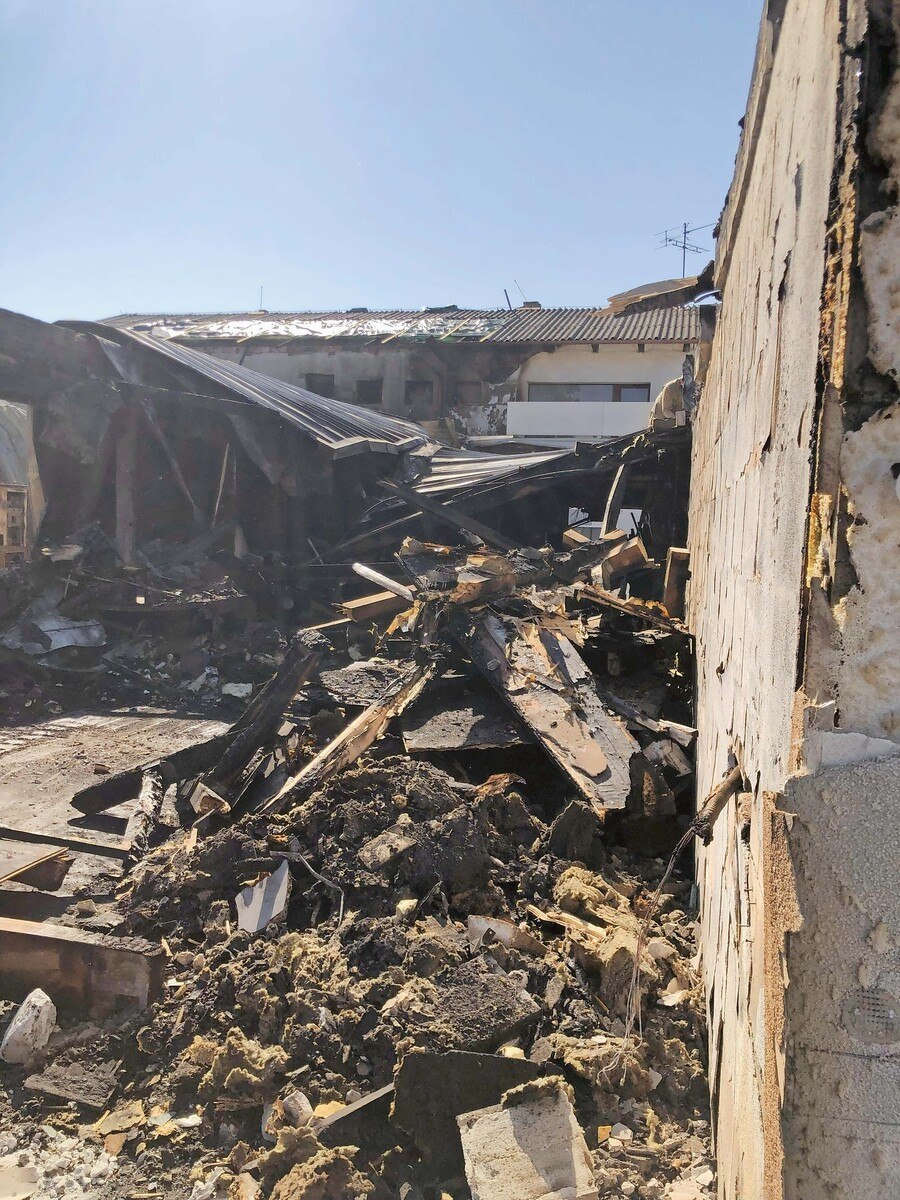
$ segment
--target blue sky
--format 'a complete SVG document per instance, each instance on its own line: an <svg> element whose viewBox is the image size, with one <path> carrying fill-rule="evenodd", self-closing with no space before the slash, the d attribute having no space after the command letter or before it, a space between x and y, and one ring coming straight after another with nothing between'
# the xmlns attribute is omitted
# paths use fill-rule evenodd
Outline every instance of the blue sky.
<svg viewBox="0 0 900 1200"><path fill-rule="evenodd" d="M373 0L0 0L0 305L46 319L103 317L121 312L256 309L262 284L266 309L504 305L503 288L550 305L595 305L634 284L680 274L680 253L657 249L657 231L686 219L698 225L716 220L730 179L751 69L762 0ZM689 255L689 273L706 259ZM711 248L711 229L695 239Z"/></svg>

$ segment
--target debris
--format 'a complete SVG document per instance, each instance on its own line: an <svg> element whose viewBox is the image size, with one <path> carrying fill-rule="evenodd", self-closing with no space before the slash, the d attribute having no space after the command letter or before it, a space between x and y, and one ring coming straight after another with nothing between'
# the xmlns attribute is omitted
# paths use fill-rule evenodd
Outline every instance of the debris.
<svg viewBox="0 0 900 1200"><path fill-rule="evenodd" d="M0 1200L26 1200L33 1195L37 1188L39 1181L38 1170L33 1166L22 1166L0 1159Z"/></svg>
<svg viewBox="0 0 900 1200"><path fill-rule="evenodd" d="M473 1105L482 1108L499 1103L505 1092L524 1083L558 1073L557 1067L503 1056L460 1051L432 1052L420 1049L408 1051L395 1076L391 1120L412 1137L426 1161L429 1174L433 1179L446 1179L462 1173L464 1167L456 1120Z"/></svg>
<svg viewBox="0 0 900 1200"><path fill-rule="evenodd" d="M79 772L65 795L118 845L105 849L98 887L77 886L59 926L32 922L8 954L0 926L0 986L16 996L41 981L57 1000L62 1026L24 1084L30 1105L70 1125L69 1104L91 1110L95 1162L137 1175L133 1194L300 1200L463 1193L467 1164L475 1195L593 1196L580 1125L626 1196L659 1142L705 1116L691 910L681 874L670 877L655 856L652 816L678 835L691 817L690 640L659 602L660 568L648 566L668 549L648 517L639 539L608 531L595 543L569 532L564 551L511 547L545 524L531 523L530 475L514 462L522 509L510 520L502 475L482 527L475 495L382 488L383 454L340 480L361 521L344 530L343 495L320 507L334 509L330 533L313 525L296 542L313 558L255 553L255 514L234 476L245 467L233 419L246 422L251 403L233 406L209 469L183 474L178 428L157 410L156 452L184 519L178 538L139 543L144 495L128 486L128 437L122 447L119 546L134 560L125 567L98 529L66 535L79 553L22 570L22 594L1 610L9 627L40 595L69 621L99 620L109 641L101 647L64 648L72 695L90 677L108 742L72 748ZM185 725L190 743L117 754L109 708L166 705L202 718ZM565 455L568 486L616 475L623 446ZM62 665L8 649L27 688L63 696ZM488 1184L489 1159L504 1139L522 1133L513 1158L540 1192L510 1172ZM63 837L70 814L28 841L88 856L94 843ZM267 479L297 470L295 446L286 457L250 441ZM398 479L418 481L435 451L390 460ZM352 598L361 588L352 563L372 551L364 572L385 594ZM186 489L219 523L198 538ZM546 529L555 537L566 527L567 504L548 506ZM248 701L230 728L217 717L224 697ZM620 1117L635 1131L627 1155L611 1130ZM127 1010L84 1031L72 1019ZM121 928L129 937L92 939L88 928ZM180 1191L167 1171L196 1166ZM622 1035L639 1005L641 1037ZM578 1081L577 1100L559 1082L563 1069ZM453 546L423 539L455 529Z"/></svg>
<svg viewBox="0 0 900 1200"><path fill-rule="evenodd" d="M429 1026L451 1046L470 1050L491 1049L537 1023L540 1013L540 1008L525 989L521 980L505 972L490 955L483 954L439 977L439 990L426 1013Z"/></svg>
<svg viewBox="0 0 900 1200"><path fill-rule="evenodd" d="M0 1048L0 1055L7 1063L26 1064L35 1054L46 1046L56 1021L56 1008L49 996L39 988L30 993L15 1012L4 1034Z"/></svg>
<svg viewBox="0 0 900 1200"><path fill-rule="evenodd" d="M588 1148L573 1111L571 1089L561 1081L552 1079L536 1083L527 1083L506 1093L500 1104L461 1115L458 1120L465 1160L466 1174L473 1200L552 1200L562 1196L576 1200L597 1200L598 1195Z"/></svg>
<svg viewBox="0 0 900 1200"><path fill-rule="evenodd" d="M250 933L255 933L266 927L270 922L279 920L284 914L290 896L291 882L288 862L284 861L275 872L264 877L256 883L246 887L236 896L235 903L238 927Z"/></svg>
<svg viewBox="0 0 900 1200"><path fill-rule="evenodd" d="M0 917L0 982L4 987L19 991L40 981L49 987L58 1000L65 999L81 1005L84 1010L101 1014L111 1012L122 1004L143 1010L159 993L162 986L163 954L160 949L139 939L117 938L71 927Z"/></svg>

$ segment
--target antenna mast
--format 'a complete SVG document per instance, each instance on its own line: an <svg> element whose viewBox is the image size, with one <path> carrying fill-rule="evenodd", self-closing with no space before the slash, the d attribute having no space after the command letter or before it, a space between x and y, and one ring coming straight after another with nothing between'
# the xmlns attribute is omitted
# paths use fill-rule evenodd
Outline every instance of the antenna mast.
<svg viewBox="0 0 900 1200"><path fill-rule="evenodd" d="M713 223L694 227L690 227L687 221L682 223L681 227L673 227L662 231L658 236L664 238L658 249L670 246L682 250L682 278L686 278L686 252L699 253L709 252L702 247L693 243L689 240L692 235L701 230L711 228Z"/></svg>

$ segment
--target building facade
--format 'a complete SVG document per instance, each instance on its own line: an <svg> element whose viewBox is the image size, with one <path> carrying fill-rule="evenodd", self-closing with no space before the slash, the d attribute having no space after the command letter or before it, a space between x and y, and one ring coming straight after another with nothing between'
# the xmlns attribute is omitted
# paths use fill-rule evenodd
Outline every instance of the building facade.
<svg viewBox="0 0 900 1200"><path fill-rule="evenodd" d="M259 313L194 315L130 315L110 319L107 324L186 344L321 395L424 423L442 424L447 434L463 438L508 437L536 444L571 445L576 439L605 440L646 426L651 404L664 383L681 375L685 353L696 352L704 336L706 308L676 303L636 312L604 309L546 309L532 303L515 310L463 310L453 306L416 312Z"/></svg>

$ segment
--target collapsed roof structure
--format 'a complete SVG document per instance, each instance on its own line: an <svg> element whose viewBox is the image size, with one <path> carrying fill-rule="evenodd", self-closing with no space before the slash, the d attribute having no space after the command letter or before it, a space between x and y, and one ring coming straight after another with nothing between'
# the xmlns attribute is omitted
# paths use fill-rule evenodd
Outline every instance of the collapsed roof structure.
<svg viewBox="0 0 900 1200"><path fill-rule="evenodd" d="M90 323L69 321L52 327L8 312L0 317L0 339L8 349L0 368L3 396L30 404L34 412L34 441L46 498L41 530L52 540L99 519L128 562L137 546L159 538L230 537L236 527L251 552L285 554L295 562L344 560L351 548L373 550L416 518L427 527L488 512L500 545L558 544L573 506L601 516L615 475L625 461L657 471L660 455L671 456L681 464L668 475L672 486L686 486L686 439L642 435L569 451L494 454L444 446L416 423L326 398L171 340ZM660 553L684 536L668 516L672 507L659 496Z"/></svg>

